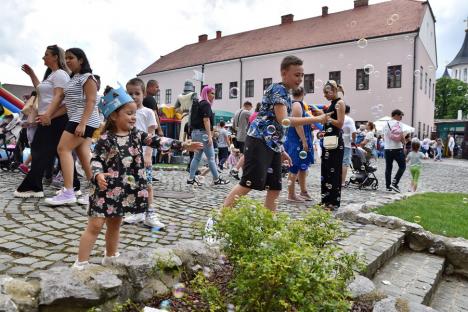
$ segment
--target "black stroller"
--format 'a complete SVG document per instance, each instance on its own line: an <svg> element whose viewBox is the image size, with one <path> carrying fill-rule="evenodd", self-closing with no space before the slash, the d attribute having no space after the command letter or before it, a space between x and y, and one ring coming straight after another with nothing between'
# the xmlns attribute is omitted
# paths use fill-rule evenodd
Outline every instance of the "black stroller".
<svg viewBox="0 0 468 312"><path fill-rule="evenodd" d="M354 185L361 189L369 187L374 190L378 190L378 180L374 173L377 169L377 167L371 165L369 161L365 158L365 152L360 150L357 148L352 148L352 173L348 181L345 182L345 186L347 187L351 185Z"/></svg>
<svg viewBox="0 0 468 312"><path fill-rule="evenodd" d="M0 129L0 169L7 171L13 171L17 170L20 163L20 154L18 150L17 145L22 127L21 124L21 115L14 114L13 120L5 126Z"/></svg>

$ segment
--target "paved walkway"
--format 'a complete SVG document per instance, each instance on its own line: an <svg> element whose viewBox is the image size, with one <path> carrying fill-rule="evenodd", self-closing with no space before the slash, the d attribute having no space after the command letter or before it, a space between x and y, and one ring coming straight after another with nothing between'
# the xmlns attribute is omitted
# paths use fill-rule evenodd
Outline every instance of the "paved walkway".
<svg viewBox="0 0 468 312"><path fill-rule="evenodd" d="M0 186L2 193L0 200L0 274L8 274L14 276L34 276L41 270L57 265L69 265L75 260L80 236L86 224L87 217L83 208L77 205L52 208L44 204L43 200L33 199L15 199L12 194L22 178L21 174L0 172ZM158 172L162 182L154 183L157 198L155 199L162 221L168 225L166 231L152 233L150 229L141 226L129 225L123 226L121 236L121 250L127 250L156 245L168 245L179 239L201 239L200 231L211 211L218 209L222 203L225 196L231 189L232 185L212 187L208 185L194 189L186 185L185 180L187 176L185 172ZM440 192L460 192L466 189L468 178L468 161L448 160L440 163L429 161L424 162L421 178L421 190ZM306 205L287 204L285 191L281 192L279 211L285 211L295 216L311 205L319 202L320 195L319 190L319 165L313 165L308 178L309 190L315 201ZM382 196L389 193L382 190L373 191L350 188L343 190L342 204L367 201L377 196ZM99 262L104 250L103 235L100 235L92 255L92 261ZM385 185L384 178L384 161L379 159L377 175L381 186ZM401 189L406 190L409 185L409 172L406 172L402 180ZM157 196L172 191L177 198L162 198ZM362 227L356 224L345 224L351 231ZM261 198L263 194L259 192L251 192L253 198ZM46 196L51 196L55 190L49 187L46 191Z"/></svg>

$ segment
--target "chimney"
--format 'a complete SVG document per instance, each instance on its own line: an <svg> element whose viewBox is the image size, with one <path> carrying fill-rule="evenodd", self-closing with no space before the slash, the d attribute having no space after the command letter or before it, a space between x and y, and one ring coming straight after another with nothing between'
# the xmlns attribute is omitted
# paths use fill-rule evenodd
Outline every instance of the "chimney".
<svg viewBox="0 0 468 312"><path fill-rule="evenodd" d="M368 0L354 0L354 8L365 6L368 6Z"/></svg>
<svg viewBox="0 0 468 312"><path fill-rule="evenodd" d="M218 30L217 32L216 30L216 39L220 39L222 35L222 32Z"/></svg>
<svg viewBox="0 0 468 312"><path fill-rule="evenodd" d="M287 14L289 15L285 15L281 16L281 24L288 24L293 22L294 20L294 15L292 14Z"/></svg>
<svg viewBox="0 0 468 312"><path fill-rule="evenodd" d="M203 35L199 35L198 40L199 38L198 42L201 43L199 42L204 42L208 40L208 35L206 34L201 34Z"/></svg>
<svg viewBox="0 0 468 312"><path fill-rule="evenodd" d="M328 14L328 6L323 6L322 9L322 16L327 16Z"/></svg>

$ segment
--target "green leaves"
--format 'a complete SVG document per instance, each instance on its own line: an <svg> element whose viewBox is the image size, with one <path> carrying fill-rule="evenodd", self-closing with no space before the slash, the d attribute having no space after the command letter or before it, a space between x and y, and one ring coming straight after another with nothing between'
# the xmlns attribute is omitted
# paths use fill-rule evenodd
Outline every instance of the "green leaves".
<svg viewBox="0 0 468 312"><path fill-rule="evenodd" d="M462 110L464 117L468 112L468 85L462 81L457 79L452 79L443 77L437 80L436 89L435 114L435 118L440 119L452 119L457 118L457 114L458 110Z"/></svg>
<svg viewBox="0 0 468 312"><path fill-rule="evenodd" d="M347 311L350 305L346 290L346 284L353 276L354 270L359 268L360 264L356 256L344 253L332 242L343 235L338 222L328 213L319 208L313 208L299 220L293 220L285 214L274 214L262 206L259 202L242 197L233 209L224 209L215 224L215 231L224 244L224 251L234 266L234 277L231 283L234 302L240 311Z"/></svg>

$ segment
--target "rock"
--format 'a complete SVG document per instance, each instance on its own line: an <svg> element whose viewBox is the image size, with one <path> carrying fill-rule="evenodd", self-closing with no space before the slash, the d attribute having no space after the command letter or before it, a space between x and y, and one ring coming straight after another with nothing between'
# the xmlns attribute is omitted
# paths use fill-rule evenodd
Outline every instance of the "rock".
<svg viewBox="0 0 468 312"><path fill-rule="evenodd" d="M398 312L398 311L395 306L396 302L396 298L392 297L388 297L377 302L374 306L373 312Z"/></svg>
<svg viewBox="0 0 468 312"><path fill-rule="evenodd" d="M400 226L400 220L402 220L398 218L393 216L388 216L378 215L374 220L374 224L379 226L388 228L390 229L394 229Z"/></svg>
<svg viewBox="0 0 468 312"><path fill-rule="evenodd" d="M39 304L44 305L56 305L64 303L68 305L73 304L83 304L86 306L92 306L99 301L100 297L99 292L86 284L82 277L80 277L80 272L74 269L67 267L55 267L40 273L40 285L41 289L39 297Z"/></svg>
<svg viewBox="0 0 468 312"><path fill-rule="evenodd" d="M93 279L97 286L100 291L102 297L106 298L110 298L114 297L118 295L121 287L122 286L122 282L115 274L110 271L102 271L92 276Z"/></svg>
<svg viewBox="0 0 468 312"><path fill-rule="evenodd" d="M372 210L381 206L378 202L374 201L367 201L362 205L361 210L363 212L370 212Z"/></svg>
<svg viewBox="0 0 468 312"><path fill-rule="evenodd" d="M463 239L454 239L446 241L446 256L451 264L458 270L464 271L468 271L468 241Z"/></svg>
<svg viewBox="0 0 468 312"><path fill-rule="evenodd" d="M373 213L365 213L361 212L356 215L356 217L355 221L362 224L373 224L375 219L380 215Z"/></svg>
<svg viewBox="0 0 468 312"><path fill-rule="evenodd" d="M181 240L175 244L173 250L176 255L181 259L183 264L187 267L190 268L196 264L199 264L203 266L209 266L217 261L220 254L219 248L210 247L201 241L185 240Z"/></svg>
<svg viewBox="0 0 468 312"><path fill-rule="evenodd" d="M409 312L437 312L437 310L433 309L432 308L425 305L414 302L409 302Z"/></svg>
<svg viewBox="0 0 468 312"><path fill-rule="evenodd" d="M423 230L418 230L420 231L411 232L409 233L408 240L410 249L414 250L415 251L422 251L428 249L432 244L434 240L434 238L433 234L427 231Z"/></svg>
<svg viewBox="0 0 468 312"><path fill-rule="evenodd" d="M409 222L405 220L400 219L400 227L405 229L404 232L413 232L421 230L423 230L423 227L420 225L416 223Z"/></svg>
<svg viewBox="0 0 468 312"><path fill-rule="evenodd" d="M355 279L348 285L348 289L351 293L353 299L354 299L361 296L366 295L374 291L376 288L373 282L369 279L363 276L359 275L357 275Z"/></svg>
<svg viewBox="0 0 468 312"><path fill-rule="evenodd" d="M16 305L11 299L10 297L4 294L0 294L0 311L5 312L15 312L19 311Z"/></svg>
<svg viewBox="0 0 468 312"><path fill-rule="evenodd" d="M3 293L4 291L4 285L5 283L10 281L14 279L13 278L7 275L1 275L0 278L0 293Z"/></svg>
<svg viewBox="0 0 468 312"><path fill-rule="evenodd" d="M4 288L4 293L8 295L16 304L20 311L31 312L38 310L38 301L37 297L40 291L38 282L28 282L21 280L17 279L13 279L5 283Z"/></svg>
<svg viewBox="0 0 468 312"><path fill-rule="evenodd" d="M168 293L169 289L163 282L156 278L149 278L146 283L142 290L137 293L135 300L139 302L144 302L149 300L156 295L163 295Z"/></svg>
<svg viewBox="0 0 468 312"><path fill-rule="evenodd" d="M175 254L173 250L168 248L161 247L154 250L154 257L158 265L163 265L162 269L163 268L173 268L180 267L182 264L182 260Z"/></svg>
<svg viewBox="0 0 468 312"><path fill-rule="evenodd" d="M128 276L129 280L133 286L139 288L143 288L149 275L153 272L157 263L152 250L144 249L143 250L131 251L122 254L115 260L114 265L121 268L125 271Z"/></svg>
<svg viewBox="0 0 468 312"><path fill-rule="evenodd" d="M356 215L360 213L361 211L362 205L360 204L349 204L347 205L339 208L335 215L335 217L336 217L343 220L355 221L356 217Z"/></svg>

